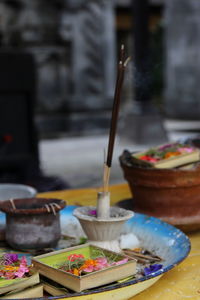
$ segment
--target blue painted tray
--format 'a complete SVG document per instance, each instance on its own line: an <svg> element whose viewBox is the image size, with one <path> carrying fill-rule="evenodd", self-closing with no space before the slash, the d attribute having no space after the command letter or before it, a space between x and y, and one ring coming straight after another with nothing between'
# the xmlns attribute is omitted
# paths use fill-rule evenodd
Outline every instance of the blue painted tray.
<svg viewBox="0 0 200 300"><path fill-rule="evenodd" d="M85 300L90 298L90 300L109 299L110 297L116 300L128 299L151 286L153 284L166 272L173 268L188 256L190 249L190 242L188 237L178 229L154 217L150 217L139 213L135 213L134 217L127 221L124 229L127 233L131 232L135 234L141 242L141 245L151 251L156 251L156 254L163 258L163 268L147 276L138 279L134 279L126 282L116 284L112 286L106 286L91 290L79 293L73 293L73 295L69 295L57 297L46 297L43 299L70 299L74 300L76 299ZM80 225L73 215L73 211L77 206L68 206L61 211L61 226L73 236L73 228ZM4 217L1 213L0 218L0 223L5 223Z"/></svg>
<svg viewBox="0 0 200 300"><path fill-rule="evenodd" d="M137 213L133 217L128 221L127 221L124 228L126 232L131 232L135 234L141 242L142 246L151 251L156 251L156 254L163 258L163 268L147 276L138 279L134 279L127 282L117 284L114 286L108 286L85 292L73 294L73 297L68 296L67 299L76 299L88 299L88 295L90 295L90 299L109 299L109 297L114 297L114 299L127 299L146 289L154 283L166 272L173 268L187 257L190 251L190 247L191 247L189 238L181 231L173 226L164 222L157 218ZM61 224L67 226L68 226L66 220L69 220L69 227L71 222L78 222L74 216L73 218L73 211L76 206L67 206L61 213Z"/></svg>

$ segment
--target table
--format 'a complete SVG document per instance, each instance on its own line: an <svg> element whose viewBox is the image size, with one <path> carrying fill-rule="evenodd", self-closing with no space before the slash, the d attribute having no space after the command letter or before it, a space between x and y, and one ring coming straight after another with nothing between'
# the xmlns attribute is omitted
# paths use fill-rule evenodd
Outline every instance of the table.
<svg viewBox="0 0 200 300"><path fill-rule="evenodd" d="M133 300L154 300L158 299L163 300L179 300L188 299L195 300L200 299L200 231L188 234L191 242L191 251L188 257L180 264L173 269L163 275L156 283L146 290L135 296L130 299ZM43 193L38 195L39 197L43 197L63 199L67 201L68 205L95 205L96 201L97 193L100 189L89 188L91 189L86 189L68 190L52 192ZM111 198L111 205L116 204L119 200L131 198L131 193L127 184L121 184L117 185L110 186Z"/></svg>

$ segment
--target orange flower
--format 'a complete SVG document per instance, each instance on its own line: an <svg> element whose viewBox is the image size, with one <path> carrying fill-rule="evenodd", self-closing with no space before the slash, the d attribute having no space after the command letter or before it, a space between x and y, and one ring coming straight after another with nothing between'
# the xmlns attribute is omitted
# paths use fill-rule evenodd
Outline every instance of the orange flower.
<svg viewBox="0 0 200 300"><path fill-rule="evenodd" d="M93 271L95 266L97 266L97 264L98 264L96 260L92 259L89 259L84 262L84 263L79 269L80 273L82 271L88 272L92 272Z"/></svg>
<svg viewBox="0 0 200 300"><path fill-rule="evenodd" d="M79 276L79 270L76 268L73 269L73 274Z"/></svg>
<svg viewBox="0 0 200 300"><path fill-rule="evenodd" d="M95 265L96 263L97 262L93 259L89 259L84 262L88 265Z"/></svg>
<svg viewBox="0 0 200 300"><path fill-rule="evenodd" d="M177 156L181 154L181 153L177 151L175 152L167 152L164 157L165 159L168 158L175 156Z"/></svg>

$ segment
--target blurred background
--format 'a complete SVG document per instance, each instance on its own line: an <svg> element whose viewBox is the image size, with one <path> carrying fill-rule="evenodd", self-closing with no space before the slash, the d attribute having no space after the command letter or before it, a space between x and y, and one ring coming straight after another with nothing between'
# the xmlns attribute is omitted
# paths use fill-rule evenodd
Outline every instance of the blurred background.
<svg viewBox="0 0 200 300"><path fill-rule="evenodd" d="M194 0L32 0L1 0L0 5L0 154L0 183L11 182L33 185L39 192L69 188L98 187L102 185L103 161L103 152L107 146L116 76L116 70L121 44L125 44L125 55L130 56L131 60L126 69L121 100L120 114L111 175L111 184L124 181L118 158L124 149L135 151L170 141L198 135L200 124L200 91L199 87L200 69L200 0Z"/></svg>

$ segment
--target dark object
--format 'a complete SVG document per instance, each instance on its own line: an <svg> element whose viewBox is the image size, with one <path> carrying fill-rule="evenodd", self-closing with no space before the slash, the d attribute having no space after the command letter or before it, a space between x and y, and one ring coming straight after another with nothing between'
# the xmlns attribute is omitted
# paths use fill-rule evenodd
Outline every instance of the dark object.
<svg viewBox="0 0 200 300"><path fill-rule="evenodd" d="M35 67L32 55L25 53L17 52L11 52L0 52L0 171L11 170L21 170L21 172L29 172L28 168L35 170L32 172L38 172L39 168L39 160L36 134L33 121L33 113L35 97Z"/></svg>
<svg viewBox="0 0 200 300"><path fill-rule="evenodd" d="M192 169L155 169L145 168L132 165L127 160L127 156L124 152L120 157L120 163L124 173L124 177L127 181L131 190L133 196L132 209L139 212L157 217L174 225L184 228L193 230L194 229L200 228L200 164L196 163Z"/></svg>
<svg viewBox="0 0 200 300"><path fill-rule="evenodd" d="M153 167L152 164L146 161L139 159L138 159L132 155L134 153L130 153L127 149L126 151L125 149L123 154L125 161L126 159L126 164L129 166L141 167L146 168L151 168Z"/></svg>
<svg viewBox="0 0 200 300"><path fill-rule="evenodd" d="M55 190L59 190L69 188L68 184L61 179L54 177L47 177L42 174L39 164L38 141L34 123L34 110L36 98L36 84L35 63L32 55L24 52L7 50L7 51L0 51L0 183L17 183L29 185L35 187L40 192Z"/></svg>
<svg viewBox="0 0 200 300"><path fill-rule="evenodd" d="M6 213L6 240L11 247L18 249L37 249L50 248L55 247L61 235L60 224L60 216L59 211L65 207L66 203L64 200L53 199L39 198L28 198L26 199L16 199L12 201L8 200L4 201L0 203L0 210Z"/></svg>
<svg viewBox="0 0 200 300"><path fill-rule="evenodd" d="M135 98L137 102L138 106L141 110L147 109L146 105L151 101L151 95L150 91L151 87L151 71L149 62L150 58L149 45L149 0L132 0L133 16L133 26L134 48L134 61L135 65L134 72L134 84Z"/></svg>
<svg viewBox="0 0 200 300"><path fill-rule="evenodd" d="M149 42L149 11L150 1L146 0L131 0L132 5L133 27L132 25L133 47L133 61L134 65L133 72L134 84L133 82L134 94L134 99L131 107L127 106L124 111L123 122L121 122L121 137L125 140L133 141L137 144L161 144L166 142L168 138L167 139L166 131L163 125L163 120L158 107L156 107L152 97L152 90L153 68L154 70L156 65L152 66L151 52L152 48Z"/></svg>
<svg viewBox="0 0 200 300"><path fill-rule="evenodd" d="M40 173L36 174L35 175L25 179L25 183L36 188L37 188L38 192L43 192L60 190L64 190L69 188L69 184L60 178L55 176L47 176L43 175L40 171Z"/></svg>

